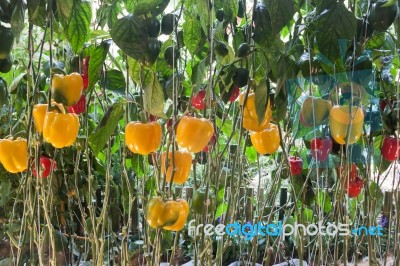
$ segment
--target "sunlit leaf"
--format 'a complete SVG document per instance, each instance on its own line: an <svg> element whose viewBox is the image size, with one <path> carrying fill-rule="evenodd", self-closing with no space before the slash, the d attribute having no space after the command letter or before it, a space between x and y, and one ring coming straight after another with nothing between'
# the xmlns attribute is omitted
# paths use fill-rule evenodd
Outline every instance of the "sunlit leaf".
<svg viewBox="0 0 400 266"><path fill-rule="evenodd" d="M119 121L122 117L124 113L124 103L117 102L107 110L99 125L93 133L89 137L88 141L91 148L94 154L99 153L104 146L106 144L110 137L115 131L118 125Z"/></svg>

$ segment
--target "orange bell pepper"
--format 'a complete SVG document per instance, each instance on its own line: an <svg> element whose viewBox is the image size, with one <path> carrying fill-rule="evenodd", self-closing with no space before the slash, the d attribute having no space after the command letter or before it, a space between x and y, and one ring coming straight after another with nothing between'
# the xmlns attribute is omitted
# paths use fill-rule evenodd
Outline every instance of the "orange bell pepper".
<svg viewBox="0 0 400 266"><path fill-rule="evenodd" d="M0 161L6 170L11 173L17 173L22 172L26 170L28 166L28 158L27 143L26 139L18 139L14 140L4 139L0 139Z"/></svg>
<svg viewBox="0 0 400 266"><path fill-rule="evenodd" d="M161 143L162 137L162 132L161 125L157 122L142 123L138 122L131 122L126 125L125 130L125 142L128 148L134 153L143 155L147 155L157 150Z"/></svg>
<svg viewBox="0 0 400 266"><path fill-rule="evenodd" d="M189 152L176 150L174 153L174 160L172 160L172 150L168 154L168 166L167 163L167 154L165 151L162 155L161 162L162 162L161 169L162 173L166 175L166 180L170 183L173 173L173 183L180 184L184 184L189 177L192 163L192 156Z"/></svg>
<svg viewBox="0 0 400 266"><path fill-rule="evenodd" d="M177 142L180 147L185 148L190 152L196 153L202 151L208 143L212 137L214 133L214 129L213 125L209 120L202 118L198 118L187 116L181 118L178 124L176 134L176 138Z"/></svg>

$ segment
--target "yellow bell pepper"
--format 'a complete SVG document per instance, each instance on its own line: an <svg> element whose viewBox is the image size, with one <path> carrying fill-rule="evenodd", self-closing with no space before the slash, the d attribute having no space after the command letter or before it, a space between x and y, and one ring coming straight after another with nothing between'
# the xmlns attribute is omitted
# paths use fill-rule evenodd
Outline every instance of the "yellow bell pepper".
<svg viewBox="0 0 400 266"><path fill-rule="evenodd" d="M28 158L27 143L26 139L8 140L10 139L0 139L0 161L6 170L11 173L17 173L22 172L26 170L28 166Z"/></svg>
<svg viewBox="0 0 400 266"><path fill-rule="evenodd" d="M346 144L347 139L349 145L353 144L358 141L361 136L363 128L364 116L363 110L360 107L354 106L350 108L348 105L341 106L337 105L332 107L330 111L329 122L331 134L334 140L338 143L342 145Z"/></svg>
<svg viewBox="0 0 400 266"><path fill-rule="evenodd" d="M271 154L275 153L278 149L280 145L280 137L279 130L277 126L277 125L270 123L268 128L267 128L262 131L258 132L253 132L250 134L250 138L253 145L256 151L261 154Z"/></svg>
<svg viewBox="0 0 400 266"><path fill-rule="evenodd" d="M147 155L157 150L161 143L162 139L162 130L161 125L157 122L142 123L140 122L131 122L126 125L125 132L125 143L131 152L143 155Z"/></svg>
<svg viewBox="0 0 400 266"><path fill-rule="evenodd" d="M46 112L44 120L43 131L43 137L45 141L51 144L56 148L62 148L70 146L75 142L79 129L79 119L77 115L73 113L65 113L65 109L62 108L63 113L50 112Z"/></svg>
<svg viewBox="0 0 400 266"><path fill-rule="evenodd" d="M155 197L150 200L146 206L146 220L150 227L155 228L161 228L166 225L172 225L177 221L179 217L179 213L173 210L175 209L171 208L166 208L164 203L161 197Z"/></svg>
<svg viewBox="0 0 400 266"><path fill-rule="evenodd" d="M252 131L259 132L267 128L268 128L270 120L272 116L271 104L269 100L265 112L264 119L263 119L260 124L259 121L256 109L255 100L255 93L249 93L248 97L247 98L246 104L243 109L243 127L248 130ZM242 92L239 97L239 101L240 105L243 105L245 97L246 92Z"/></svg>
<svg viewBox="0 0 400 266"><path fill-rule="evenodd" d="M161 172L166 175L166 182L170 182L173 176L173 183L178 184L182 184L186 182L190 174L192 163L192 156L190 152L184 151L174 150L174 157L171 150L168 154L164 152L161 157Z"/></svg>
<svg viewBox="0 0 400 266"><path fill-rule="evenodd" d="M178 124L176 132L176 136L177 142L180 147L185 148L190 152L196 153L202 151L208 143L212 137L214 133L214 128L212 123L208 119L202 118L198 118L187 116L181 118Z"/></svg>
<svg viewBox="0 0 400 266"><path fill-rule="evenodd" d="M303 126L309 127L318 126L324 124L329 115L332 105L330 101L321 98L309 96L304 100L300 112L300 121Z"/></svg>
<svg viewBox="0 0 400 266"><path fill-rule="evenodd" d="M62 103L66 106L71 106L77 103L81 97L83 89L83 80L80 74L76 72L66 76L57 74L53 75L52 80L52 87L51 85L52 95L53 99L58 103Z"/></svg>
<svg viewBox="0 0 400 266"><path fill-rule="evenodd" d="M163 227L163 229L167 230L176 231L180 231L184 226L187 220L187 218L189 214L189 205L187 201L183 199L178 199L175 201L168 201L165 205L167 209L171 204L173 207L178 213L178 218L175 223L169 226L168 225Z"/></svg>
<svg viewBox="0 0 400 266"><path fill-rule="evenodd" d="M44 118L47 111L48 105L46 104L38 104L33 107L33 114L32 112L34 124L36 129L38 133L42 133L43 131Z"/></svg>
<svg viewBox="0 0 400 266"><path fill-rule="evenodd" d="M176 201L170 200L164 202L161 197L155 197L150 200L146 206L146 220L150 227L157 229L162 228L166 230L170 230L177 231L181 230L184 226L186 222L189 212L189 205L187 201L183 199L177 199Z"/></svg>

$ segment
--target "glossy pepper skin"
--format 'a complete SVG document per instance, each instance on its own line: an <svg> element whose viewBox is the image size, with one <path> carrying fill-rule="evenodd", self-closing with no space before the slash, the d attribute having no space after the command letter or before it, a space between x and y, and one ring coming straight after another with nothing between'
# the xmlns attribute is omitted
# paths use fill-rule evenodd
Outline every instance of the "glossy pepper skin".
<svg viewBox="0 0 400 266"><path fill-rule="evenodd" d="M178 144L181 148L185 148L189 151L195 153L202 151L208 143L212 137L214 133L214 129L213 125L209 120L202 118L198 118L187 116L181 118L178 124L176 134L176 139Z"/></svg>
<svg viewBox="0 0 400 266"><path fill-rule="evenodd" d="M192 199L192 208L195 213L199 214L203 214L203 210L205 210L205 213L211 213L215 210L217 201L214 192L210 190L208 194L208 198L206 198L206 189L204 188L200 188L195 191L194 191Z"/></svg>
<svg viewBox="0 0 400 266"><path fill-rule="evenodd" d="M161 125L157 122L150 122L146 123L136 122L131 122L126 125L125 130L125 143L131 152L143 155L147 155L157 150L161 144L162 138L162 132Z"/></svg>
<svg viewBox="0 0 400 266"><path fill-rule="evenodd" d="M332 149L332 145L333 145L332 139L328 137L323 137L325 138L313 138L311 141L311 153L312 157L318 161L325 161L327 160Z"/></svg>
<svg viewBox="0 0 400 266"><path fill-rule="evenodd" d="M279 131L277 125L273 124L269 124L269 127L259 132L253 132L250 134L250 138L253 146L258 153L263 154L271 154L277 151L280 145L280 138Z"/></svg>
<svg viewBox="0 0 400 266"><path fill-rule="evenodd" d="M56 169L56 162L52 159L45 156L41 156L40 159L39 164L40 168L37 172L35 161L33 159L31 166L32 175L35 177L37 177L39 172L39 177L42 178L47 178L50 174L52 170Z"/></svg>
<svg viewBox="0 0 400 266"><path fill-rule="evenodd" d="M240 88L236 86L235 85L230 96L228 100L229 102L233 102L239 97L240 93Z"/></svg>
<svg viewBox="0 0 400 266"><path fill-rule="evenodd" d="M172 208L166 208L164 203L161 197L154 197L147 203L146 208L146 220L150 227L157 229L164 227L166 225L170 225L174 224L177 220L179 216L179 213L177 212Z"/></svg>
<svg viewBox="0 0 400 266"><path fill-rule="evenodd" d="M86 97L83 93L82 95L78 102L75 104L71 106L67 107L68 112L71 113L80 114L86 112Z"/></svg>
<svg viewBox="0 0 400 266"><path fill-rule="evenodd" d="M353 198L358 196L360 193L362 189L363 185L363 181L358 177L357 176L354 180L349 182L348 186L346 191L349 198Z"/></svg>
<svg viewBox="0 0 400 266"><path fill-rule="evenodd" d="M28 158L27 143L26 139L8 140L10 139L0 139L0 161L6 170L11 173L17 173L22 172L26 170L28 166Z"/></svg>
<svg viewBox="0 0 400 266"><path fill-rule="evenodd" d="M172 225L168 225L163 227L163 229L168 230L174 231L178 231L182 230L185 224L186 224L187 218L189 214L189 205L187 201L183 199L177 199L177 201L171 203L170 205L168 201L165 205L168 207L171 205L177 210L179 214L178 217L177 221Z"/></svg>
<svg viewBox="0 0 400 266"><path fill-rule="evenodd" d="M161 197L155 197L150 200L146 206L146 220L150 227L157 229L164 228L162 229L177 231L181 230L184 226L186 222L189 212L189 205L185 199L179 199L175 201L168 201L164 202Z"/></svg>
<svg viewBox="0 0 400 266"><path fill-rule="evenodd" d="M259 132L269 127L269 123L272 115L271 104L269 100L265 113L264 118L259 124L258 114L257 116L255 101L255 93L249 93L246 103L246 105L243 110L243 127L248 130L252 131ZM245 92L244 92L240 94L239 98L239 102L242 106L243 105L245 97Z"/></svg>
<svg viewBox="0 0 400 266"><path fill-rule="evenodd" d="M71 106L78 102L81 97L83 88L83 81L82 76L78 73L75 72L67 76L57 74L53 75L52 80L52 87L51 85L52 95L53 99L58 103L61 103L66 106Z"/></svg>
<svg viewBox="0 0 400 266"><path fill-rule="evenodd" d="M302 171L303 162L301 158L294 156L290 156L289 159L290 171L293 176L298 175L299 175L303 172Z"/></svg>
<svg viewBox="0 0 400 266"><path fill-rule="evenodd" d="M206 92L205 90L200 90L200 91L193 95L191 102L192 102L192 106L196 109L200 110L204 110L205 106L205 102Z"/></svg>
<svg viewBox="0 0 400 266"><path fill-rule="evenodd" d="M62 148L70 146L75 142L79 129L79 119L77 115L72 113L66 113L46 112L44 120L43 131L43 137L46 142L50 143L53 147L58 148Z"/></svg>
<svg viewBox="0 0 400 266"><path fill-rule="evenodd" d="M400 152L400 139L390 136L386 136L384 139L382 146L381 152L384 159L388 161L395 161L399 158Z"/></svg>
<svg viewBox="0 0 400 266"><path fill-rule="evenodd" d="M304 101L301 108L300 113L300 122L305 126L309 127L318 126L324 124L329 115L330 111L332 107L331 102L320 98L309 96Z"/></svg>
<svg viewBox="0 0 400 266"><path fill-rule="evenodd" d="M44 119L47 111L48 105L49 104L37 104L35 105L34 105L32 113L33 117L34 124L37 132L40 133L44 132L43 131Z"/></svg>
<svg viewBox="0 0 400 266"><path fill-rule="evenodd" d="M167 153L165 152L163 153L161 158L162 162L161 168L162 174L166 174L166 181L169 182L171 181L173 171L175 171L173 177L173 183L180 184L184 184L189 177L192 163L192 156L189 152L176 150L174 153L174 162L172 159L172 150L168 154L168 163L167 160Z"/></svg>
<svg viewBox="0 0 400 266"><path fill-rule="evenodd" d="M346 144L347 139L348 137L348 145L353 144L358 141L361 136L363 128L364 116L363 110L359 107L353 106L350 112L350 107L347 105L341 106L337 105L332 107L329 118L329 124L332 137L336 142L342 145Z"/></svg>

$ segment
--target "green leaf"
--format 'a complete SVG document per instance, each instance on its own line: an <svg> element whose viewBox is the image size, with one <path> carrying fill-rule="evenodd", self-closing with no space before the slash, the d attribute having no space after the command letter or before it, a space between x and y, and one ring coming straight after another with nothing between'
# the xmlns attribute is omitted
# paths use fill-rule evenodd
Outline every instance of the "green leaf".
<svg viewBox="0 0 400 266"><path fill-rule="evenodd" d="M355 16L352 12L347 9L343 3L337 3L330 5L330 9L326 9L318 16L316 31L317 29L316 38L319 50L322 54L333 62L335 62L340 58L340 54L339 39L352 40L356 32L357 25L357 21Z"/></svg>
<svg viewBox="0 0 400 266"><path fill-rule="evenodd" d="M128 15L116 21L113 27L110 32L111 37L117 46L127 55L139 61L145 60L145 54L147 50L148 42L148 36L145 29L145 24L143 20L133 15Z"/></svg>
<svg viewBox="0 0 400 266"><path fill-rule="evenodd" d="M387 0L387 2L383 5L381 6L384 7L388 7L396 3L398 0Z"/></svg>
<svg viewBox="0 0 400 266"><path fill-rule="evenodd" d="M366 43L366 48L373 49L379 49L385 42L385 37L386 33L382 32L375 32L373 36L369 38L368 39Z"/></svg>
<svg viewBox="0 0 400 266"><path fill-rule="evenodd" d="M196 19L189 16L183 25L184 41L184 43L189 52L193 55L199 47L199 46L201 42L201 31L202 31L200 22Z"/></svg>
<svg viewBox="0 0 400 266"><path fill-rule="evenodd" d="M88 90L92 90L99 79L100 77L99 71L102 69L102 66L106 58L111 43L108 39L107 41L104 41L99 45L95 47L93 45L90 50L89 48L89 53L85 55L90 56L90 58L89 62L88 71L89 81Z"/></svg>
<svg viewBox="0 0 400 266"><path fill-rule="evenodd" d="M146 178L145 183L145 188L146 194L149 194L154 195L157 190L157 180L155 176L150 176L150 178ZM139 173L138 176L141 176ZM141 160L142 162L144 161L142 160Z"/></svg>
<svg viewBox="0 0 400 266"><path fill-rule="evenodd" d="M174 72L172 68L168 66L168 64L165 58L165 51L170 47L174 47L175 45L175 53L179 53L179 52L176 47L174 42L172 39L168 39L162 44L158 59L157 58L156 70L160 75L166 78L168 77L172 77L173 73Z"/></svg>
<svg viewBox="0 0 400 266"><path fill-rule="evenodd" d="M157 77L154 73L151 80L144 88L143 101L144 99L144 110L155 116L157 116L163 118L167 118L167 117L164 113L164 94L163 89L159 82Z"/></svg>
<svg viewBox="0 0 400 266"><path fill-rule="evenodd" d="M224 198L225 193L225 189L223 188L222 188L218 190L217 195L217 199L218 201L222 201Z"/></svg>
<svg viewBox="0 0 400 266"><path fill-rule="evenodd" d="M266 78L268 63L270 59L266 56L271 54L266 54L258 50L257 49L254 53L255 62L256 68L254 71L254 78L256 82L260 82L264 79ZM269 73L269 68L268 71Z"/></svg>
<svg viewBox="0 0 400 266"><path fill-rule="evenodd" d="M287 91L286 87L289 79L295 78L298 71L297 72L297 67L295 61L290 57L284 54L281 54L277 59L275 64L273 64L272 69L273 76L277 78L276 93L277 94L279 94L281 90L283 90L285 95L287 95Z"/></svg>
<svg viewBox="0 0 400 266"><path fill-rule="evenodd" d="M246 152L245 150L246 156L247 160L248 158L249 163L256 163L257 161L257 153L253 146L249 147L246 147Z"/></svg>
<svg viewBox="0 0 400 266"><path fill-rule="evenodd" d="M201 25L204 32L208 32L210 25L210 18L209 14L210 10L209 7L209 1L207 0L199 0L201 1L196 1L196 5L195 3L197 14L195 15L199 16Z"/></svg>
<svg viewBox="0 0 400 266"><path fill-rule="evenodd" d="M110 37L109 33L103 30L94 30L90 32L90 36L89 38L90 40L97 39L103 39L110 38Z"/></svg>
<svg viewBox="0 0 400 266"><path fill-rule="evenodd" d="M384 199L384 195L383 193L376 182L372 181L371 182L369 186L370 197L372 201L375 201L375 215L378 215L381 211Z"/></svg>
<svg viewBox="0 0 400 266"><path fill-rule="evenodd" d="M217 218L223 215L227 212L228 206L229 205L225 202L222 202L217 208L215 213L215 217L217 217Z"/></svg>
<svg viewBox="0 0 400 266"><path fill-rule="evenodd" d="M19 85L24 78L25 78L26 74L27 73L22 73L15 78L13 80L9 87L9 90L10 94L14 94L17 93L17 88L18 90Z"/></svg>
<svg viewBox="0 0 400 266"><path fill-rule="evenodd" d="M350 198L348 202L348 206L347 207L349 215L351 220L354 220L355 216L356 218L357 208L357 198Z"/></svg>
<svg viewBox="0 0 400 266"><path fill-rule="evenodd" d="M32 1L27 1L27 5L28 11L29 21L35 25L42 27L44 27L46 23L46 1L44 0L30 0Z"/></svg>
<svg viewBox="0 0 400 266"><path fill-rule="evenodd" d="M238 12L239 5L237 0L224 0L223 3L223 9L226 21L236 21L237 16Z"/></svg>
<svg viewBox="0 0 400 266"><path fill-rule="evenodd" d="M302 190L304 184L306 180L305 179L302 175L297 178L293 178L292 181L291 179L293 188L295 194L297 198L301 197L300 193Z"/></svg>
<svg viewBox="0 0 400 266"><path fill-rule="evenodd" d="M315 222L314 221L314 215L312 210L308 208L304 208L303 211L302 216L303 214L303 222L307 223L307 224Z"/></svg>
<svg viewBox="0 0 400 266"><path fill-rule="evenodd" d="M0 204L3 205L9 200L11 195L9 195L13 192L12 189L12 185L9 179L7 178L3 178L0 183Z"/></svg>
<svg viewBox="0 0 400 266"><path fill-rule="evenodd" d="M96 129L94 133L89 136L88 142L94 154L98 154L103 148L109 139L109 138L115 131L118 125L119 121L123 116L124 112L124 103L117 102L107 110L99 125Z"/></svg>
<svg viewBox="0 0 400 266"><path fill-rule="evenodd" d="M129 75L133 81L137 84L141 84L141 71L143 71L142 76L143 74L143 83L146 84L150 83L152 78L152 76L149 69L142 67L140 63L136 60L130 57L128 57Z"/></svg>
<svg viewBox="0 0 400 266"><path fill-rule="evenodd" d="M276 107L276 120L279 121L280 121L286 118L288 105L288 100L283 91L282 89L279 93L275 95L275 104L274 104Z"/></svg>
<svg viewBox="0 0 400 266"><path fill-rule="evenodd" d="M317 193L316 202L319 207L322 208L325 213L327 213L331 211L332 209L332 203L330 199L328 194L324 191L320 190Z"/></svg>
<svg viewBox="0 0 400 266"><path fill-rule="evenodd" d="M74 0L56 0L57 9L59 14L60 14L61 19L67 21L68 19L71 15L74 3Z"/></svg>
<svg viewBox="0 0 400 266"><path fill-rule="evenodd" d="M121 93L125 93L126 83L125 78L122 72L118 70L112 69L105 71L105 76L103 81L102 79L102 86L106 89L116 92Z"/></svg>
<svg viewBox="0 0 400 266"><path fill-rule="evenodd" d="M19 38L20 34L24 28L25 24L24 25L25 11L24 1L20 0L18 1L16 1L13 12L11 17L11 21L10 22L12 30L17 39Z"/></svg>
<svg viewBox="0 0 400 266"><path fill-rule="evenodd" d="M132 80L137 84L140 84L141 81L140 76L141 68L142 68L139 62L136 60L130 57L128 57L129 75Z"/></svg>
<svg viewBox="0 0 400 266"><path fill-rule="evenodd" d="M126 3L127 10L135 15L144 15L151 14L152 16L156 16L162 13L168 5L170 1L171 0L127 0L123 1Z"/></svg>
<svg viewBox="0 0 400 266"><path fill-rule="evenodd" d="M196 89L200 89L199 88L203 82L204 79L206 74L206 67L208 64L209 60L208 56L201 60L200 62L193 66L193 71L191 76L191 80L194 85L196 85Z"/></svg>
<svg viewBox="0 0 400 266"><path fill-rule="evenodd" d="M112 28L114 24L117 21L118 17L118 13L119 15L122 11L121 3L118 1L114 1L110 4L103 3L99 8L96 13L96 16L98 20L99 27L103 28L107 24L109 28Z"/></svg>
<svg viewBox="0 0 400 266"><path fill-rule="evenodd" d="M267 87L266 82L265 80L261 80L257 87L255 91L255 103L256 111L258 118L259 125L262 122L265 116L265 112L267 107L268 97L268 91Z"/></svg>
<svg viewBox="0 0 400 266"><path fill-rule="evenodd" d="M63 22L64 32L74 52L77 53L81 51L85 42L88 40L90 33L90 28L89 28L92 16L92 11L90 1L84 0L73 0L73 7L68 18L64 19Z"/></svg>
<svg viewBox="0 0 400 266"><path fill-rule="evenodd" d="M291 20L293 19L293 15L295 14L294 5L294 1L292 0L267 0L266 3L267 8L271 17L272 31L273 29L274 34L276 34L280 32L284 26L288 25Z"/></svg>

